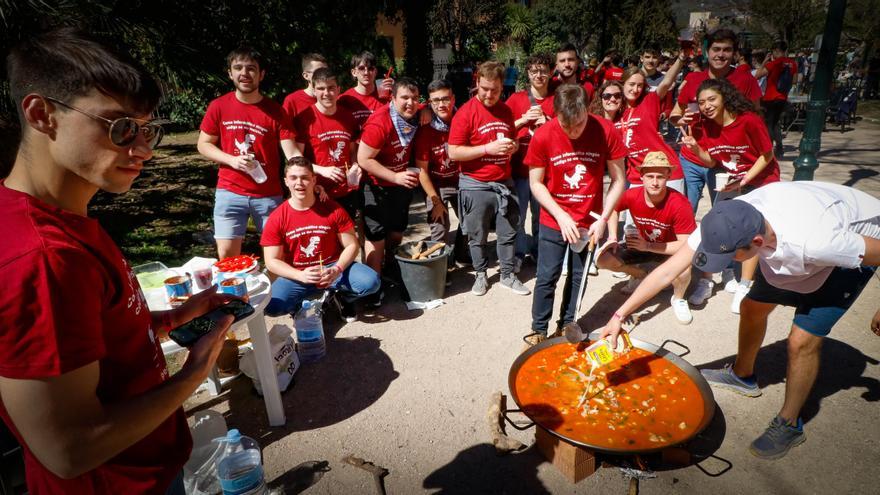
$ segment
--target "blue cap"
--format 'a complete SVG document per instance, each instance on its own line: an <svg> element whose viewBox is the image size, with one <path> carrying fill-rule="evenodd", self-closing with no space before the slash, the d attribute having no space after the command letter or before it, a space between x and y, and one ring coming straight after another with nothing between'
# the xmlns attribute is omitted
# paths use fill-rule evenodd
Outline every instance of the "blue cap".
<svg viewBox="0 0 880 495"><path fill-rule="evenodd" d="M728 266L736 255L736 250L750 246L754 236L765 232L764 216L753 206L742 200L732 199L718 202L700 221L701 241L693 258L693 265L703 271L710 273L718 273Z"/></svg>

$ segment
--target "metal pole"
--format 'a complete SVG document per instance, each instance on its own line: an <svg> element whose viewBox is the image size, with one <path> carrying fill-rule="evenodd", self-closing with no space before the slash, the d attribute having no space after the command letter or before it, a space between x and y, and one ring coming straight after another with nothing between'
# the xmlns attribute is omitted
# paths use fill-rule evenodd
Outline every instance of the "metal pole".
<svg viewBox="0 0 880 495"><path fill-rule="evenodd" d="M820 49L814 82L807 108L804 129L799 148L800 153L793 163L795 171L793 180L813 180L814 173L818 166L817 154L820 148L821 134L824 128L826 117L826 111L829 101L829 91L834 69L844 16L846 0L830 0L822 42Z"/></svg>

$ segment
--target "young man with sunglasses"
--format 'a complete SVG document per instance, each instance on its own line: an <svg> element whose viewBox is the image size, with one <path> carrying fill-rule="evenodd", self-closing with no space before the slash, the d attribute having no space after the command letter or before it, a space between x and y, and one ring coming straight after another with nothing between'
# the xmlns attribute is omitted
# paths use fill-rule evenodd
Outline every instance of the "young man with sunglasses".
<svg viewBox="0 0 880 495"><path fill-rule="evenodd" d="M513 272L518 273L526 256L530 256L533 260L537 259L537 245L539 206L538 201L532 196L529 184L529 171L523 160L528 150L529 143L536 130L554 117L554 95L548 90L552 64L550 56L543 54L536 54L528 58L526 65L529 82L529 87L510 96L505 103L510 109L515 117L516 137L519 147L511 159L511 171L519 204L520 221L517 230L515 245L516 264ZM531 210L530 240L525 230L526 213Z"/></svg>
<svg viewBox="0 0 880 495"><path fill-rule="evenodd" d="M220 259L240 254L249 218L253 221L260 232L270 214L282 201L280 170L279 143L286 158L302 155L294 141L294 134L290 117L280 105L260 93L260 84L267 74L261 54L249 46L242 46L227 55L228 76L236 89L210 102L202 122L197 146L201 154L219 165L219 169L214 211L215 238ZM259 181L258 168L262 170L263 180Z"/></svg>
<svg viewBox="0 0 880 495"><path fill-rule="evenodd" d="M195 342L181 371L170 377L158 336L230 300L209 289L175 310L150 313L137 279L117 246L97 222L87 216L88 203L97 192L123 193L130 189L162 135L161 128L149 119L161 96L157 83L136 63L77 31L65 29L32 38L12 50L7 60L10 88L22 128L20 147L9 176L0 183L0 229L0 275L8 287L0 293L0 415L24 450L28 491L35 494L183 493L182 469L193 445L181 403L204 381L217 359L232 317L226 317L215 330Z"/></svg>
<svg viewBox="0 0 880 495"><path fill-rule="evenodd" d="M339 104L350 111L361 129L371 114L389 103L394 80L390 78L383 79L381 83L387 96L381 96L375 82L377 73L376 56L367 50L352 57L351 62L351 75L357 82L356 86L344 92L339 99Z"/></svg>
<svg viewBox="0 0 880 495"><path fill-rule="evenodd" d="M314 72L320 69L329 67L324 56L316 53L309 53L302 56L302 77L306 82L306 87L295 91L287 95L283 101L282 106L290 118L294 118L299 112L315 104L316 100L316 96L311 82Z"/></svg>

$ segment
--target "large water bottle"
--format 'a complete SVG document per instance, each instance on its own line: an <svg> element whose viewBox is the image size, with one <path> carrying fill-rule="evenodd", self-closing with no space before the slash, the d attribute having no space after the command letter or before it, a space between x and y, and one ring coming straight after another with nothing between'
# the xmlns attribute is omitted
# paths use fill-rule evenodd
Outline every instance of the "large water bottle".
<svg viewBox="0 0 880 495"><path fill-rule="evenodd" d="M268 493L264 478L260 449L258 445L253 439L241 435L238 429L232 429L227 432L227 437L218 440L225 443L225 448L217 463L217 472L221 488L224 495L264 495Z"/></svg>
<svg viewBox="0 0 880 495"><path fill-rule="evenodd" d="M306 363L315 362L321 359L326 353L326 345L321 316L321 300L304 300L301 308L296 314L294 320L298 352L301 362Z"/></svg>

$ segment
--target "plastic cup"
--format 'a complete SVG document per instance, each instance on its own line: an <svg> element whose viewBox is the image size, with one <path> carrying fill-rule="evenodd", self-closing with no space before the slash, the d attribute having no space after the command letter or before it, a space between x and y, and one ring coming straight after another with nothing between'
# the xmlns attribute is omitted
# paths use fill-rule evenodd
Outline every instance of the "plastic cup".
<svg viewBox="0 0 880 495"><path fill-rule="evenodd" d="M200 290L205 290L209 288L212 284L213 274L212 267L209 265L200 267L194 270L193 276L195 283L196 288Z"/></svg>
<svg viewBox="0 0 880 495"><path fill-rule="evenodd" d="M715 187L715 191L722 191L728 183L730 177L729 173L722 172L720 173L716 173L715 178L716 182Z"/></svg>
<svg viewBox="0 0 880 495"><path fill-rule="evenodd" d="M700 111L699 104L696 102L689 102L687 106L687 112L690 113L697 113Z"/></svg>
<svg viewBox="0 0 880 495"><path fill-rule="evenodd" d="M420 173L421 169L418 167L407 167L407 169L406 170L411 173L416 175L416 176L420 175Z"/></svg>
<svg viewBox="0 0 880 495"><path fill-rule="evenodd" d="M359 178L358 170L359 170L357 166L353 165L348 168L346 174L347 182L348 186L352 188L356 188L359 184Z"/></svg>
<svg viewBox="0 0 880 495"><path fill-rule="evenodd" d="M589 241L589 230L585 228L581 227L578 229L580 237L576 243L571 244L571 249L576 253L580 253L585 247Z"/></svg>

